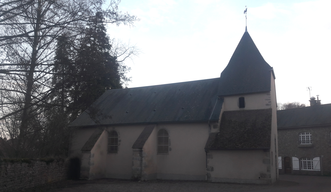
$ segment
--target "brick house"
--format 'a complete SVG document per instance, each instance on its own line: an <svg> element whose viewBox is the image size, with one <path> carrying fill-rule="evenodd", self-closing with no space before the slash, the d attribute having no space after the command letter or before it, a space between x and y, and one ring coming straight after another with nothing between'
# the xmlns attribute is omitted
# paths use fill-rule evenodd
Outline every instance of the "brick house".
<svg viewBox="0 0 331 192"><path fill-rule="evenodd" d="M279 151L278 163L279 173L288 174L326 175L331 175L331 104L320 105L319 99L318 102L314 102L310 107L299 108L277 111L278 123L278 129Z"/></svg>

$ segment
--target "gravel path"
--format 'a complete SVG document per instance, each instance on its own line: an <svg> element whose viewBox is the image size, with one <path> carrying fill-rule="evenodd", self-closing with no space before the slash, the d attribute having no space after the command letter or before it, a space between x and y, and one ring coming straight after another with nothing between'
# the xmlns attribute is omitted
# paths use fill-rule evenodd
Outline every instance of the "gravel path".
<svg viewBox="0 0 331 192"><path fill-rule="evenodd" d="M235 184L211 183L206 182L182 181L153 181L141 182L105 179L90 181L66 181L60 188L49 190L49 192L143 192L170 192L168 191L181 192L185 191L192 192L201 192L199 191L208 192L247 192L251 191L270 192L294 192L298 191L303 192L310 192L314 191L325 192L323 191L331 192L331 177L307 176L281 175L279 180L276 184L270 185L257 185Z"/></svg>

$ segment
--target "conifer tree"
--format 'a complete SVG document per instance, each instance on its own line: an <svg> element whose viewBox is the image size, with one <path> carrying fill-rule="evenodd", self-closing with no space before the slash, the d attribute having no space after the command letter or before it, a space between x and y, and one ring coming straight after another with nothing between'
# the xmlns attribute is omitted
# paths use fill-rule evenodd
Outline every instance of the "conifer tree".
<svg viewBox="0 0 331 192"><path fill-rule="evenodd" d="M72 117L74 118L88 107L108 89L113 89L122 88L121 77L119 70L120 65L117 61L117 57L110 54L111 46L107 35L102 13L97 13L90 21L80 44L75 62L76 70L76 74L73 81L74 82L73 91L69 94L73 101L71 107L74 111Z"/></svg>

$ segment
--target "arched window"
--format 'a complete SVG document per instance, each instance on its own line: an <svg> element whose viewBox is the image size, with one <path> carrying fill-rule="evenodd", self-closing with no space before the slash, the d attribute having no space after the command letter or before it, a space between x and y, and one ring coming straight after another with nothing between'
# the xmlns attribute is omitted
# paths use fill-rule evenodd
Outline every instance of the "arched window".
<svg viewBox="0 0 331 192"><path fill-rule="evenodd" d="M117 132L113 130L114 131L109 132L108 135L108 153L117 153L118 151L118 134Z"/></svg>
<svg viewBox="0 0 331 192"><path fill-rule="evenodd" d="M158 133L158 146L157 150L158 154L164 154L168 153L169 147L169 137L168 133L165 129L161 129Z"/></svg>
<svg viewBox="0 0 331 192"><path fill-rule="evenodd" d="M312 138L311 133L307 132L304 132L299 134L299 138L300 144L304 144L302 145L308 144L312 144Z"/></svg>

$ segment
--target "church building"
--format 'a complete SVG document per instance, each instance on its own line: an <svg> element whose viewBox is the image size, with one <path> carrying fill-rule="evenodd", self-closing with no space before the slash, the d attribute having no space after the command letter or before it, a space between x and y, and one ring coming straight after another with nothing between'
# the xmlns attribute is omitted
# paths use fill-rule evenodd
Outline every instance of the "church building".
<svg viewBox="0 0 331 192"><path fill-rule="evenodd" d="M148 180L158 179L165 180L196 180L200 181L261 184L275 182L278 178L278 170L277 161L278 157L275 76L273 69L263 58L248 32L245 31L227 66L219 77L211 79L135 88L108 90L74 121L70 125L73 130L72 140L70 150L70 158L80 159L80 177L89 179L106 178Z"/></svg>

